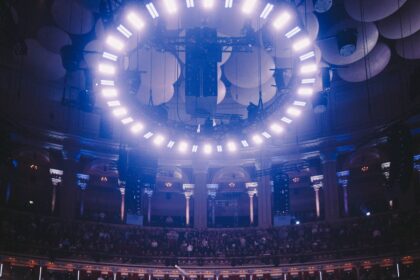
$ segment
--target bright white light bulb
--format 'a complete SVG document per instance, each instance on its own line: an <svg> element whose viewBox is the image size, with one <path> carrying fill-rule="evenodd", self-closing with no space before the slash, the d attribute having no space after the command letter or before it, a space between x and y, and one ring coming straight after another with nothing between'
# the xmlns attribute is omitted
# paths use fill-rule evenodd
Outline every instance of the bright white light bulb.
<svg viewBox="0 0 420 280"><path fill-rule="evenodd" d="M294 107L289 107L286 112L290 115L296 117L300 116L301 114L301 110L298 109Z"/></svg>
<svg viewBox="0 0 420 280"><path fill-rule="evenodd" d="M263 143L263 139L259 134L255 134L252 138L252 139L254 142L254 143L258 144L258 145Z"/></svg>
<svg viewBox="0 0 420 280"><path fill-rule="evenodd" d="M245 0L242 7L242 12L246 14L251 14L254 9L258 1L256 0Z"/></svg>
<svg viewBox="0 0 420 280"><path fill-rule="evenodd" d="M130 129L132 133L137 134L144 129L144 128L143 124L139 123L134 123L136 124L132 125L131 129Z"/></svg>
<svg viewBox="0 0 420 280"><path fill-rule="evenodd" d="M205 144L203 147L203 152L206 154L211 154L212 152L212 146L209 144Z"/></svg>
<svg viewBox="0 0 420 280"><path fill-rule="evenodd" d="M165 139L162 135L156 135L153 140L153 143L156 145L161 145Z"/></svg>
<svg viewBox="0 0 420 280"><path fill-rule="evenodd" d="M123 50L124 46L124 43L122 41L115 37L111 35L109 35L106 39L106 44L110 47L118 51L119 51Z"/></svg>
<svg viewBox="0 0 420 280"><path fill-rule="evenodd" d="M311 44L311 40L309 38L305 37L305 38L300 39L293 43L292 47L295 52L301 51L302 50L310 46Z"/></svg>
<svg viewBox="0 0 420 280"><path fill-rule="evenodd" d="M237 146L236 145L233 141L229 141L226 146L227 146L228 151L231 152L235 152L237 150Z"/></svg>
<svg viewBox="0 0 420 280"><path fill-rule="evenodd" d="M276 123L274 123L270 126L270 130L274 133L279 134L283 132L284 130L284 128L280 125Z"/></svg>
<svg viewBox="0 0 420 280"><path fill-rule="evenodd" d="M144 21L135 13L133 12L129 12L127 16L127 19L130 24L136 29L139 30L143 29L143 28L145 25Z"/></svg>
<svg viewBox="0 0 420 280"><path fill-rule="evenodd" d="M290 20L291 19L291 15L287 12L283 12L274 20L273 25L276 29L280 29L284 27Z"/></svg>
<svg viewBox="0 0 420 280"><path fill-rule="evenodd" d="M184 141L180 141L182 142L179 142L178 147L178 151L183 153L187 151L188 147L188 143Z"/></svg>

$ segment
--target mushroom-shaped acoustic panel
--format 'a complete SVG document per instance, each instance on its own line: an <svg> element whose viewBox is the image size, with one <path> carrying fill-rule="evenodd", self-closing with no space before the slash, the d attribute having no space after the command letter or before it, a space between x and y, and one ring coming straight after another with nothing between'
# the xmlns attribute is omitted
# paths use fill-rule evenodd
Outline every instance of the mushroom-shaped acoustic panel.
<svg viewBox="0 0 420 280"><path fill-rule="evenodd" d="M409 37L401 39L397 41L395 47L398 54L402 57L406 59L420 59L420 31L419 31Z"/></svg>
<svg viewBox="0 0 420 280"><path fill-rule="evenodd" d="M101 57L103 46L102 42L99 40L93 40L86 45L84 49L84 59L86 63L89 67L94 68L96 67Z"/></svg>
<svg viewBox="0 0 420 280"><path fill-rule="evenodd" d="M350 82L360 82L374 77L383 71L388 64L390 60L391 56L391 50L386 44L382 43L378 43L369 55L358 61L337 70L338 75L344 80Z"/></svg>
<svg viewBox="0 0 420 280"><path fill-rule="evenodd" d="M258 87L252 88L244 88L235 86L231 86L230 91L232 98L238 103L245 106L249 105L249 103L258 104L259 98L259 91ZM276 95L276 90L274 78L270 78L266 83L262 85L262 100L264 103L269 101Z"/></svg>
<svg viewBox="0 0 420 280"><path fill-rule="evenodd" d="M331 38L318 42L319 47L322 49L322 56L328 63L336 65L342 65L349 64L361 59L371 51L376 45L379 35L376 25L373 23L362 23L351 20L344 20L331 28L327 33L326 36ZM346 36L350 31L355 36ZM350 47L353 50L348 51Z"/></svg>
<svg viewBox="0 0 420 280"><path fill-rule="evenodd" d="M141 84L140 88L137 94L138 96L139 101L143 104L150 104L151 102L156 106L170 101L174 95L174 89L173 85L163 85L155 84L149 85L145 84Z"/></svg>
<svg viewBox="0 0 420 280"><path fill-rule="evenodd" d="M94 25L94 18L92 12L91 12L80 4L78 1L72 0L55 0L51 8L51 12L54 20L57 25L62 29L72 34L85 34L91 31Z"/></svg>
<svg viewBox="0 0 420 280"><path fill-rule="evenodd" d="M47 49L49 51L56 53L60 53L61 48L66 45L71 45L72 42L70 37L67 33L60 29L56 27L52 26L44 26L39 29L37 33L37 39L43 47Z"/></svg>
<svg viewBox="0 0 420 280"><path fill-rule="evenodd" d="M267 82L273 76L274 62L273 58L264 50L260 48L255 47L251 52L239 52L233 53L229 59L224 65L224 73L226 77L233 85L244 88L254 88L258 86L259 82L259 56L261 59L261 83L263 84Z"/></svg>
<svg viewBox="0 0 420 280"><path fill-rule="evenodd" d="M226 95L226 87L224 83L222 82L224 81L219 80L218 83L218 87L217 104L218 104L222 103Z"/></svg>
<svg viewBox="0 0 420 280"><path fill-rule="evenodd" d="M415 33L420 30L420 1L416 0L408 0L406 4L399 10L394 14L378 22L378 27L380 34L386 38L391 39L398 39L407 37Z"/></svg>
<svg viewBox="0 0 420 280"><path fill-rule="evenodd" d="M380 20L386 18L394 13L404 5L407 0L345 0L344 2L346 11L352 18L358 21L367 22L372 22Z"/></svg>
<svg viewBox="0 0 420 280"><path fill-rule="evenodd" d="M63 68L60 55L49 51L42 47L38 41L31 39L26 39L25 42L27 46L28 50L27 55L23 57L23 69L32 75L42 79L49 80L57 80L65 75L65 69Z"/></svg>

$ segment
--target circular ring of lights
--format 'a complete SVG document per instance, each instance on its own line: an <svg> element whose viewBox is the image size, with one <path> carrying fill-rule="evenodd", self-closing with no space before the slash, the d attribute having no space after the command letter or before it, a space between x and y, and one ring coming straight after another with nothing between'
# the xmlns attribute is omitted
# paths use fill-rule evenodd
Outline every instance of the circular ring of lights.
<svg viewBox="0 0 420 280"><path fill-rule="evenodd" d="M127 126L132 133L151 141L156 145L164 145L169 149L174 149L184 153L188 152L210 154L215 150L219 153L226 152L233 152L239 149L245 149L253 146L257 146L276 135L280 135L295 119L300 116L309 99L314 93L314 88L318 67L313 43L303 28L301 24L293 24L292 9L297 18L296 9L286 6L280 7L276 4L267 2L260 14L260 18L271 22L274 29L278 32L278 36L284 36L290 41L292 50L297 57L299 78L296 87L292 89L288 104L287 109L281 108L274 114L275 118L269 125L262 124L252 135L238 139L233 138L215 142L215 140L208 137L207 141L202 140L190 143L187 139L167 139L159 130L145 130L143 122L134 118L119 98L119 92L116 86L116 76L118 69L118 63L121 59L128 40L136 33L144 32L146 25L146 20L135 11L128 11L114 30L107 34L104 40L104 49L97 70L97 76L102 96L111 110L113 115L121 121L122 125ZM254 9L258 0L242 0L241 6L243 13L249 13ZM153 2L149 2L141 8L146 9L152 20L158 18L159 14ZM164 0L168 9L172 9L172 12L176 12L175 0ZM192 10L196 8L193 0L186 0L187 8ZM225 9L231 9L233 5L233 0L225 0ZM208 7L218 0L200 0Z"/></svg>

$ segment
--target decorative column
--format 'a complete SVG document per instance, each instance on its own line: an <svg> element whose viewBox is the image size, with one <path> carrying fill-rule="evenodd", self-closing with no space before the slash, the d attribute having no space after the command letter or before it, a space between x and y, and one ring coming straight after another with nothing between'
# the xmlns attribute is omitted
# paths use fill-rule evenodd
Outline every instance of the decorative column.
<svg viewBox="0 0 420 280"><path fill-rule="evenodd" d="M323 185L323 175L316 175L310 177L311 183L315 193L315 202L316 214L317 218L320 218L321 214L320 209L320 202L319 191L320 189Z"/></svg>
<svg viewBox="0 0 420 280"><path fill-rule="evenodd" d="M125 212L125 196L126 186L126 182L121 180L118 180L120 194L121 194L120 212L121 223L122 222L124 222Z"/></svg>
<svg viewBox="0 0 420 280"><path fill-rule="evenodd" d="M338 183L341 187L343 192L343 205L344 215L347 216L348 216L349 212L348 203L348 180L350 173L350 171L349 170L345 170L343 171L337 172Z"/></svg>
<svg viewBox="0 0 420 280"><path fill-rule="evenodd" d="M336 174L337 170L337 163L336 161L337 155L335 151L327 151L322 153L321 157L323 170L323 174L324 178L323 183L325 210L325 219L328 221L333 221L339 219L339 204L337 176Z"/></svg>
<svg viewBox="0 0 420 280"><path fill-rule="evenodd" d="M194 184L183 184L183 188L186 201L185 214L185 222L187 227L190 226L190 199L191 197L194 193Z"/></svg>
<svg viewBox="0 0 420 280"><path fill-rule="evenodd" d="M202 161L193 162L193 172L195 189L194 190L194 227L199 229L203 229L207 228L207 189L206 189L208 173L208 162Z"/></svg>
<svg viewBox="0 0 420 280"><path fill-rule="evenodd" d="M90 176L86 174L84 174L78 173L77 175L76 173L77 180L77 184L81 191L80 203L79 210L80 217L83 217L84 213L84 194L87 187Z"/></svg>
<svg viewBox="0 0 420 280"><path fill-rule="evenodd" d="M269 228L272 224L272 198L271 169L271 158L265 158L267 159L260 160L255 163L258 179L258 223L259 227L264 228Z"/></svg>
<svg viewBox="0 0 420 280"><path fill-rule="evenodd" d="M214 227L215 223L215 199L217 194L218 186L219 188L218 184L207 184L207 188L208 196L210 197L211 207L211 218L212 224Z"/></svg>
<svg viewBox="0 0 420 280"><path fill-rule="evenodd" d="M151 199L153 194L153 190L150 188L145 188L144 191L147 196L148 200L147 217L147 221L149 225L151 222L151 203L152 203Z"/></svg>
<svg viewBox="0 0 420 280"><path fill-rule="evenodd" d="M54 213L55 211L56 205L57 187L61 185L62 181L63 171L58 169L52 169L52 167L49 171L50 175L51 175L52 189L51 209L51 213Z"/></svg>
<svg viewBox="0 0 420 280"><path fill-rule="evenodd" d="M258 194L257 193L258 183L256 182L247 182L245 184L249 198L249 211L250 221L250 225L254 225L254 195Z"/></svg>

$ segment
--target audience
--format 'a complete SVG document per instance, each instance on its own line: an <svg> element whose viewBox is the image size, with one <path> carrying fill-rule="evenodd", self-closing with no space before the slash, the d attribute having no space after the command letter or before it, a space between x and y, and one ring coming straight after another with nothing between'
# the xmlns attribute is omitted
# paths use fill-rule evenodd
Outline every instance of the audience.
<svg viewBox="0 0 420 280"><path fill-rule="evenodd" d="M404 253L410 250L420 249L420 220L417 213L407 214L397 213L345 220L334 223L323 222L266 229L219 229L201 231L189 229L172 229L146 228L124 225L111 225L89 222L68 221L1 210L0 251L48 256L52 259L61 257L105 261L113 261L131 263L151 263L171 265L176 264L228 264L232 265L249 264L275 264L303 262L359 256L375 256L384 253Z"/></svg>

